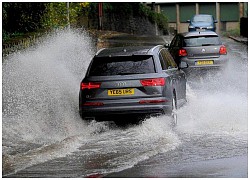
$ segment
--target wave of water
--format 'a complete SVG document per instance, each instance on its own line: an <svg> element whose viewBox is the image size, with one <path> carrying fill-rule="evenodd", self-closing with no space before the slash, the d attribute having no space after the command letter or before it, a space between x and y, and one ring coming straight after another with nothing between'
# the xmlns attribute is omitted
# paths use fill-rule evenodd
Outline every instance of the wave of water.
<svg viewBox="0 0 250 180"><path fill-rule="evenodd" d="M90 61L96 50L92 40L85 32L71 31L59 31L45 36L37 46L11 55L3 62L3 120L2 124L3 144L3 154L7 156L6 164L13 166L8 172L15 172L34 165L81 151L81 156L90 159L91 157L96 158L96 154L102 157L112 153L106 161L98 167L86 169L85 175L96 173L105 173L119 171L133 166L139 162L158 154L173 150L182 143L180 136L187 134L205 133L230 134L241 133L246 140L247 126L247 61L238 62L233 60L239 58L239 54L229 53L230 63L227 69L217 74L189 81L187 94L188 98L188 103L178 111L178 126L173 130L169 124L169 117L163 117L147 119L142 124L122 129L118 128L111 123L103 122L94 122L88 124L81 120L78 113L78 100L79 84L83 77ZM86 150L77 150L82 147ZM28 149L23 148L28 145Z"/></svg>
<svg viewBox="0 0 250 180"><path fill-rule="evenodd" d="M78 101L79 83L85 73L92 56L95 52L91 38L85 33L74 31L58 31L44 37L37 47L29 48L24 51L18 52L9 56L3 63L3 138L8 140L17 138L22 140L36 143L45 142L57 141L81 132L84 127L82 122L76 113L78 108Z"/></svg>

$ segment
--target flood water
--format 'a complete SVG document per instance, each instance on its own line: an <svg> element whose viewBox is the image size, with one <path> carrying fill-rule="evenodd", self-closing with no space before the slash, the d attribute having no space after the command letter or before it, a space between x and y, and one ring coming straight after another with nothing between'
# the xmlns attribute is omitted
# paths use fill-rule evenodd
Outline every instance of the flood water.
<svg viewBox="0 0 250 180"><path fill-rule="evenodd" d="M187 104L178 110L178 126L174 128L170 126L170 122L167 116L150 118L139 124L134 124L124 127L118 126L111 122L93 122L89 123L82 121L78 113L78 95L81 81L84 76L89 63L92 57L96 52L96 47L93 40L86 33L75 30L69 31L59 31L45 36L37 46L9 55L2 63L2 104L3 108L2 117L2 137L3 177L85 177L94 175L107 176L120 172L125 172L115 177L130 177L125 171L136 166L151 165L160 162L169 167L160 177L167 177L174 172L173 165L214 160L247 156L248 138L248 59L247 46L237 43L230 39L222 39L228 48L229 62L228 66L224 71L208 73L204 76L188 76L187 93ZM145 170L137 173L133 172L130 176L147 177L157 176L157 170ZM247 166L242 172L224 175L228 177L247 177ZM175 173L173 177L182 176Z"/></svg>

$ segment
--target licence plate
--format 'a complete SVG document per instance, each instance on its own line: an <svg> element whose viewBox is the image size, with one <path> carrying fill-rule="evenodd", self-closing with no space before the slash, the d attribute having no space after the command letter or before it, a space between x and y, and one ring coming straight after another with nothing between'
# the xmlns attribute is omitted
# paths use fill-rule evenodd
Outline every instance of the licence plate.
<svg viewBox="0 0 250 180"><path fill-rule="evenodd" d="M132 88L128 88L126 89L112 89L108 90L108 95L111 96L116 96L129 95L133 95L134 93L134 89Z"/></svg>
<svg viewBox="0 0 250 180"><path fill-rule="evenodd" d="M211 60L206 60L204 61L198 61L197 60L196 65L212 65L214 62Z"/></svg>
<svg viewBox="0 0 250 180"><path fill-rule="evenodd" d="M207 29L196 29L196 31L205 31Z"/></svg>

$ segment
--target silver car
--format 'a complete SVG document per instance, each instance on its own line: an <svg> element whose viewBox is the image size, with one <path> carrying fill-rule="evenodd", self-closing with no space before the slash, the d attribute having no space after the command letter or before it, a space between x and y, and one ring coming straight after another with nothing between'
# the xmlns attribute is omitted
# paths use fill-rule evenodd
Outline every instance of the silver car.
<svg viewBox="0 0 250 180"><path fill-rule="evenodd" d="M223 67L227 64L228 60L227 51L226 46L222 44L220 37L214 32L210 31L206 31L202 32L189 32L177 34L173 39L169 47L169 51L175 60L178 65L182 62L186 62L190 68L204 68L219 67Z"/></svg>
<svg viewBox="0 0 250 180"><path fill-rule="evenodd" d="M86 73L85 77L80 84L79 101L79 110L80 116L84 119L91 119L101 120L107 117L113 117L117 115L121 117L125 115L153 115L168 114L173 116L176 122L175 109L186 102L186 78L185 73L180 69L188 67L184 62L179 68L166 48L161 45L157 46L145 47L119 47L100 50L93 58Z"/></svg>
<svg viewBox="0 0 250 180"><path fill-rule="evenodd" d="M198 15L194 15L191 20L187 20L190 24L189 23L188 30L189 32L194 31L204 31L208 30L216 32L216 27L215 23L219 22L213 18L215 17L211 16L213 15L203 14L196 14Z"/></svg>

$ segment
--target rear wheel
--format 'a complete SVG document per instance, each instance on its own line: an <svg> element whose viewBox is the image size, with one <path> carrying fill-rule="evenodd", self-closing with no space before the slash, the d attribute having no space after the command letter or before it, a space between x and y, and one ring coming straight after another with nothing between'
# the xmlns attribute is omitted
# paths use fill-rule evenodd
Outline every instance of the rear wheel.
<svg viewBox="0 0 250 180"><path fill-rule="evenodd" d="M172 120L172 125L175 126L177 125L177 102L175 92L172 99L172 110L171 114Z"/></svg>
<svg viewBox="0 0 250 180"><path fill-rule="evenodd" d="M83 111L82 113L82 109L83 108L79 107L79 113L80 117L84 120L85 117L84 116Z"/></svg>
<svg viewBox="0 0 250 180"><path fill-rule="evenodd" d="M79 113L80 117L84 120L84 116L83 111L81 105L82 101L80 96L80 92L79 94Z"/></svg>

